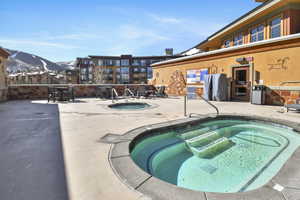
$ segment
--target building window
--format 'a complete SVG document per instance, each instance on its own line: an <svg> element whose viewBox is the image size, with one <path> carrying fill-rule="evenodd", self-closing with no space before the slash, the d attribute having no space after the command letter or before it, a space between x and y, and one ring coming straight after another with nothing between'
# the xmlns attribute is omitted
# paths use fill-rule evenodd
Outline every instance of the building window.
<svg viewBox="0 0 300 200"><path fill-rule="evenodd" d="M129 66L129 59L122 59L121 61L121 65L124 66Z"/></svg>
<svg viewBox="0 0 300 200"><path fill-rule="evenodd" d="M275 19L270 22L270 38L274 38L282 36L281 35L281 18L279 17Z"/></svg>
<svg viewBox="0 0 300 200"><path fill-rule="evenodd" d="M103 60L101 59L98 60L98 65L101 66L103 66Z"/></svg>
<svg viewBox="0 0 300 200"><path fill-rule="evenodd" d="M148 79L152 79L153 77L153 72L152 67L147 67L147 77Z"/></svg>
<svg viewBox="0 0 300 200"><path fill-rule="evenodd" d="M120 60L115 60L115 66L120 66Z"/></svg>
<svg viewBox="0 0 300 200"><path fill-rule="evenodd" d="M119 67L117 68L116 69L116 73L119 74L121 73L121 68Z"/></svg>
<svg viewBox="0 0 300 200"><path fill-rule="evenodd" d="M140 61L138 59L134 59L132 65L135 66L139 66L140 65Z"/></svg>
<svg viewBox="0 0 300 200"><path fill-rule="evenodd" d="M146 66L147 62L146 60L141 60L141 66Z"/></svg>
<svg viewBox="0 0 300 200"><path fill-rule="evenodd" d="M142 73L146 73L147 69L145 68L140 68L140 72Z"/></svg>
<svg viewBox="0 0 300 200"><path fill-rule="evenodd" d="M224 47L226 48L230 47L231 40L225 40L224 43Z"/></svg>
<svg viewBox="0 0 300 200"><path fill-rule="evenodd" d="M84 74L86 73L86 68L81 68L81 73Z"/></svg>
<svg viewBox="0 0 300 200"><path fill-rule="evenodd" d="M113 66L114 65L113 60L109 59L105 59L107 60L104 60L104 66Z"/></svg>
<svg viewBox="0 0 300 200"><path fill-rule="evenodd" d="M260 25L256 27L252 29L251 29L250 33L251 37L251 40L249 41L254 42L265 40L264 39L264 26L262 25Z"/></svg>
<svg viewBox="0 0 300 200"><path fill-rule="evenodd" d="M122 83L129 83L129 67L122 67L121 70Z"/></svg>
<svg viewBox="0 0 300 200"><path fill-rule="evenodd" d="M242 45L243 43L243 35L244 34L240 33L234 37L234 46Z"/></svg>

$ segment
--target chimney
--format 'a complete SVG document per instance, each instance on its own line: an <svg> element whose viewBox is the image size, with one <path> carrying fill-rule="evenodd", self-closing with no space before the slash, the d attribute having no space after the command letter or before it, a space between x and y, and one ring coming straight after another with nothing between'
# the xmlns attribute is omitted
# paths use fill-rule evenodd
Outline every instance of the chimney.
<svg viewBox="0 0 300 200"><path fill-rule="evenodd" d="M165 51L165 55L168 56L173 56L173 48L166 48Z"/></svg>

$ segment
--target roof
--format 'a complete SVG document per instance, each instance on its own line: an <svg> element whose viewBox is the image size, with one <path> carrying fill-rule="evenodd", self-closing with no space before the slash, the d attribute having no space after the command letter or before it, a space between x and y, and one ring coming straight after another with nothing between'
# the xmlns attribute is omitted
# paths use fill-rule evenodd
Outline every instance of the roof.
<svg viewBox="0 0 300 200"><path fill-rule="evenodd" d="M241 49L258 46L268 44L296 39L300 39L300 33L296 34L290 35L271 39L259 41L257 42L249 43L237 46L230 47L228 48L224 48L216 50L205 52L203 52L189 56L187 56L170 60L160 62L152 64L153 67L160 65L173 63L180 62L197 58L199 58L212 55L234 51Z"/></svg>
<svg viewBox="0 0 300 200"><path fill-rule="evenodd" d="M250 15L263 8L266 7L272 3L276 3L281 1L283 0L268 0L262 3L258 6L245 14L240 17L227 25L221 29L211 35L205 40L196 45L191 48L187 50L182 52L183 53L184 53L194 48L196 48L207 42L215 36L227 29L236 24Z"/></svg>
<svg viewBox="0 0 300 200"><path fill-rule="evenodd" d="M130 58L135 59L154 59L159 58L157 59L162 58L176 58L181 57L181 55L175 54L176 55L168 56L170 55L154 56L131 56ZM92 58L105 59L116 59L129 58L129 54L128 56L127 54L126 57L123 57L123 55L119 56L99 56L91 55L88 57Z"/></svg>
<svg viewBox="0 0 300 200"><path fill-rule="evenodd" d="M4 49L5 48L0 47L0 55L2 55L7 58L10 56L10 53Z"/></svg>

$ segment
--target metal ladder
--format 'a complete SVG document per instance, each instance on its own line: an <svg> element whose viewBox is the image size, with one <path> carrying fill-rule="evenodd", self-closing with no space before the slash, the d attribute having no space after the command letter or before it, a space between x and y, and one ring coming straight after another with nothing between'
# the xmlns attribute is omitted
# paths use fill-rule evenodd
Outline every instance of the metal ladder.
<svg viewBox="0 0 300 200"><path fill-rule="evenodd" d="M111 93L112 104L113 102L114 104L114 94L116 97L117 100L119 96L115 88L112 88Z"/></svg>
<svg viewBox="0 0 300 200"><path fill-rule="evenodd" d="M128 88L125 88L124 95L124 96L128 96L126 94L127 91L131 96L133 99L135 96L133 92Z"/></svg>
<svg viewBox="0 0 300 200"><path fill-rule="evenodd" d="M114 104L114 100L117 100L121 98L122 97L125 99L129 99L124 97L127 97L126 92L127 92L129 93L131 98L134 98L135 96L133 92L128 88L125 88L124 95L122 96L120 96L115 88L112 88L111 93L112 104L113 102ZM116 98L113 97L115 96Z"/></svg>

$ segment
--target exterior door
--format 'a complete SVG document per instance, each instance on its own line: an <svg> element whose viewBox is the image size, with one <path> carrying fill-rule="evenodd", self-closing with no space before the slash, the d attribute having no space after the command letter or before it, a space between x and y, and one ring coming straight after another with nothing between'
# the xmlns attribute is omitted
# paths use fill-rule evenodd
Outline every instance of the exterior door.
<svg viewBox="0 0 300 200"><path fill-rule="evenodd" d="M233 72L232 91L232 100L241 101L250 101L250 92L251 88L250 75L249 67L248 66L246 67L239 67L233 68Z"/></svg>

